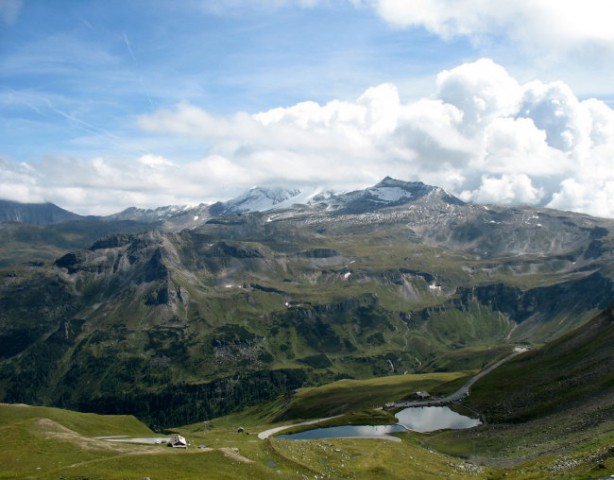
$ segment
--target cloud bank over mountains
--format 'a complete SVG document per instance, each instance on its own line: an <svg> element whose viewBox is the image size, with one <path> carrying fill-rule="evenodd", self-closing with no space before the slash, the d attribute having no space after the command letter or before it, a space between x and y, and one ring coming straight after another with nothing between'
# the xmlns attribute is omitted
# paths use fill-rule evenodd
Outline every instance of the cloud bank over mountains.
<svg viewBox="0 0 614 480"><path fill-rule="evenodd" d="M394 85L385 83L368 89L354 101L304 102L254 114L240 113L225 117L215 116L189 102L138 117L138 128L167 145L199 144L205 153L201 157L182 160L161 157L154 150L137 158L47 159L36 165L19 164L3 159L0 174L0 197L26 201L50 200L81 213L111 213L129 205L148 206L191 203L229 198L256 184L332 188L348 190L373 184L386 175L438 185L470 202L535 205L585 212L593 215L614 217L614 169L610 166L614 153L614 111L598 99L579 100L563 82L544 83L536 80L522 85L501 66L486 58L438 73L432 97L404 103Z"/></svg>
<svg viewBox="0 0 614 480"><path fill-rule="evenodd" d="M162 111L140 119L142 128L158 133L213 139L220 155L243 178L255 178L266 183L277 177L296 183L322 184L338 182L338 187L349 188L368 184L386 174L442 185L465 200L496 203L541 205L607 216L614 215L614 173L608 162L614 152L614 112L605 104L597 100L580 101L563 82L545 83L535 81L521 85L500 66L487 58L440 73L437 77L436 92L432 97L409 103L403 103L394 85L386 84L370 88L354 102L331 101L323 105L307 102L284 108L277 108L251 116L242 115L217 120L195 106L181 105L171 111Z"/></svg>

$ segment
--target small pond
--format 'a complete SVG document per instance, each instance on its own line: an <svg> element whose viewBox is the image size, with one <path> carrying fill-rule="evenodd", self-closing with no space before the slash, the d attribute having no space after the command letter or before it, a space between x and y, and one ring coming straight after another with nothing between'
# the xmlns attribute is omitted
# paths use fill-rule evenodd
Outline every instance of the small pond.
<svg viewBox="0 0 614 480"><path fill-rule="evenodd" d="M367 437L385 437L391 433L407 431L402 425L347 425L341 426L318 428L298 433L286 435L278 435L277 438L281 438L298 440L305 439L336 438Z"/></svg>
<svg viewBox="0 0 614 480"><path fill-rule="evenodd" d="M425 433L445 429L466 429L482 424L478 418L472 418L456 413L448 407L432 406L428 407L411 407L400 411L395 415L400 423L393 425L354 425L318 428L294 434L278 435L277 438L293 439L297 440L304 439L329 438L372 437L392 438L388 434L411 430L416 432Z"/></svg>

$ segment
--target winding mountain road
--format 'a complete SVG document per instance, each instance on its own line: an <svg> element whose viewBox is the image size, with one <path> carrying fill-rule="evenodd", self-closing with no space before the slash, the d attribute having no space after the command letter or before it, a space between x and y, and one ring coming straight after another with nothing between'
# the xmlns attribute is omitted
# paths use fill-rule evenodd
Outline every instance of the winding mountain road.
<svg viewBox="0 0 614 480"><path fill-rule="evenodd" d="M471 387L480 379L513 358L529 350L527 347L516 347L513 353L494 363L474 376L459 389L451 394L441 398L435 399L414 401L394 402L389 408L404 408L413 407L442 405L458 401L468 396ZM258 434L258 439L265 439L284 430L299 426L311 425L343 416L343 414L329 417L311 420L289 425L281 426L266 430Z"/></svg>
<svg viewBox="0 0 614 480"><path fill-rule="evenodd" d="M529 350L525 347L516 347L513 353L496 362L487 368L478 373L465 383L460 389L453 393L444 397L436 399L413 401L395 402L391 408L402 408L424 406L432 406L446 404L458 401L468 396L471 387L480 379L511 359Z"/></svg>
<svg viewBox="0 0 614 480"><path fill-rule="evenodd" d="M316 424L325 421L343 416L344 415L338 415L334 416L315 419L294 424L277 427L261 432L257 435L259 439L265 439L275 434L284 430L299 426L302 426Z"/></svg>

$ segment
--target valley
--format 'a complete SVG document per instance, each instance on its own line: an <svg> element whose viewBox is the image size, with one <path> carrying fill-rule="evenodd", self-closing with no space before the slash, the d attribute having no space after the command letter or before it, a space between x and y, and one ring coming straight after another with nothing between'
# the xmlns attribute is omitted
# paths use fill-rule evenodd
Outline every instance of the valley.
<svg viewBox="0 0 614 480"><path fill-rule="evenodd" d="M63 466L38 472L30 469L19 478L165 478L178 468L186 478L196 478L201 469L216 470L209 478L268 478L277 469L286 478L498 478L601 478L614 473L612 458L613 379L614 221L543 209L466 204L436 187L387 178L370 189L299 201L299 192L253 190L235 201L185 209L132 210L106 218L69 219L49 224L0 223L0 394L3 437L25 436ZM399 434L400 443L365 440L293 441L256 437L264 429L340 414L347 422L376 415L372 409L390 402L407 402L420 390L442 398L456 391L481 369L488 372L471 386L471 395L447 398L459 408L478 412L485 423L470 430ZM214 450L178 452L158 446L112 447L93 438L108 435L146 436L173 430ZM128 431L107 425L115 415L133 415ZM1 454L25 459L25 441ZM49 445L49 439L60 432L67 451ZM12 466L4 478L14 478L26 462ZM242 461L226 452L238 447ZM237 435L239 425L251 434ZM99 427L86 426L95 417ZM88 445L86 458L79 454Z"/></svg>

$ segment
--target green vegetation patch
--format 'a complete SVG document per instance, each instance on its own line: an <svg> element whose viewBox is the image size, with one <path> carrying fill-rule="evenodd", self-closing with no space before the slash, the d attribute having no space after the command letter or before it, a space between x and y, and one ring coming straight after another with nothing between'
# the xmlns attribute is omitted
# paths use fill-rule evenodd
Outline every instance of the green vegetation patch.
<svg viewBox="0 0 614 480"><path fill-rule="evenodd" d="M4 428L22 421L41 418L45 418L62 425L82 435L95 435L99 436L112 435L128 435L141 436L154 434L149 428L132 416L126 415L102 415L91 413L83 413L50 407L4 404L0 404L0 428Z"/></svg>
<svg viewBox="0 0 614 480"><path fill-rule="evenodd" d="M614 357L611 352L614 341L614 310L609 309L581 327L540 348L519 356L499 368L476 383L469 398L469 402L472 407L484 413L490 421L518 422L546 415L563 409L572 408L575 403L614 391Z"/></svg>

